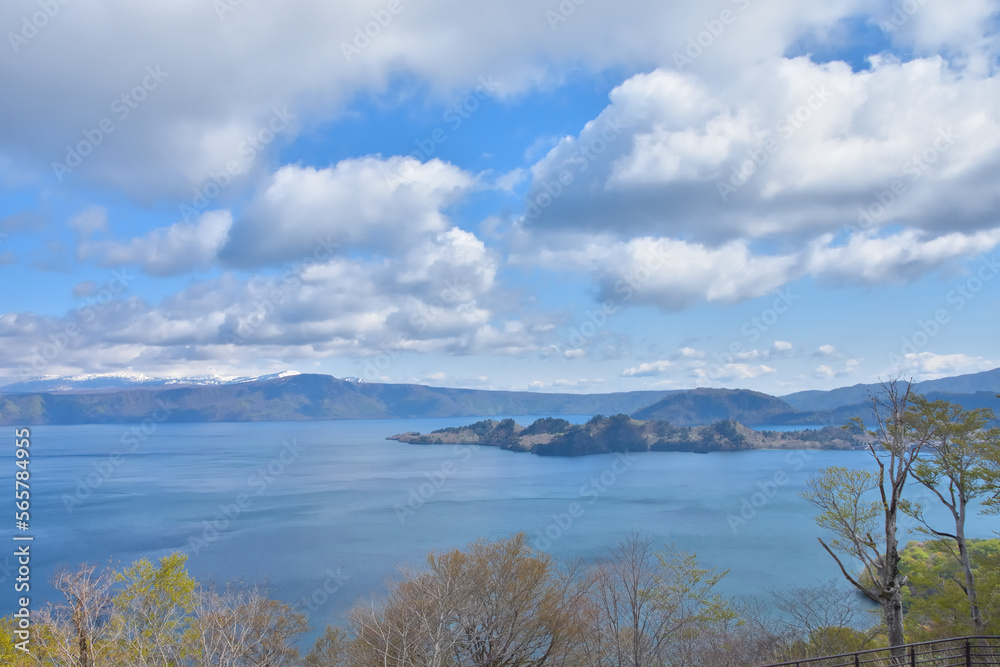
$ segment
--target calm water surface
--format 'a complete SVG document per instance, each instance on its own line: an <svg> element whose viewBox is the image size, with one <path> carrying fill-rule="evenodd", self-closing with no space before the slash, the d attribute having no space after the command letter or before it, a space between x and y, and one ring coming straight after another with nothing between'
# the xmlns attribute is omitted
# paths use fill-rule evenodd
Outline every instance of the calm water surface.
<svg viewBox="0 0 1000 667"><path fill-rule="evenodd" d="M53 426L32 428L32 598L34 607L56 595L47 582L57 567L158 557L179 549L190 554L188 568L199 581L268 582L274 596L294 604L315 595L309 621L316 629L337 622L355 600L382 592L384 581L401 565L421 565L427 551L460 547L477 538L499 538L524 530L535 543L559 558L597 559L632 529L697 554L702 565L731 570L719 588L726 594L757 593L793 582L801 586L839 576L835 566L818 544L813 508L799 497L809 476L830 465L866 467L871 459L857 452L643 453L624 458L608 455L554 459L468 446L413 446L385 440L388 435L471 423L471 418L277 423L159 424L149 436L123 425ZM10 555L0 561L4 592L0 614L14 612ZM991 537L996 519L971 517L970 536ZM5 467L5 488L13 487L13 457ZM324 586L339 589L325 600Z"/></svg>

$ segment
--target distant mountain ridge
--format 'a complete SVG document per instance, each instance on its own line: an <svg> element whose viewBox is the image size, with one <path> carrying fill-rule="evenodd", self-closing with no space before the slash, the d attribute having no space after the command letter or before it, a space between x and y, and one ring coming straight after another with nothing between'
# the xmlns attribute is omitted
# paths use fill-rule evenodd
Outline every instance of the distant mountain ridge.
<svg viewBox="0 0 1000 667"><path fill-rule="evenodd" d="M129 388L145 388L179 386L209 386L261 381L298 375L298 371L283 371L283 372L258 376L225 377L216 375L208 375L179 378L169 378L151 377L141 373L126 373L92 374L73 376L45 376L0 386L0 394L19 393L93 391L102 390L111 391Z"/></svg>
<svg viewBox="0 0 1000 667"><path fill-rule="evenodd" d="M432 387L423 385L370 383L315 374L281 373L261 378L197 378L178 380L120 377L114 379L85 377L67 388L56 379L49 379L51 391L10 391L9 387L0 387L0 425L135 423L151 418L168 422L283 421L441 417L485 417L505 415L574 415L627 414L639 419L663 419L679 426L698 426L729 419L756 425L842 425L855 416L868 417L870 410L866 392L876 385L859 385L826 392L800 392L781 398L755 391L703 388L684 391L642 391L599 394L559 394ZM1000 374L999 370L918 384L918 389L929 387L928 398L943 398L967 407L1000 407L995 391ZM947 393L948 388L973 390L962 393ZM114 382L126 383L124 387L113 387Z"/></svg>
<svg viewBox="0 0 1000 667"><path fill-rule="evenodd" d="M797 410L829 410L848 405L867 403L869 393L877 392L881 386L877 383L861 384L824 391L811 390L792 393L779 397ZM938 395L949 394L973 394L984 392L995 394L1000 393L1000 368L983 372L923 381L914 383L914 390L925 395L934 394Z"/></svg>
<svg viewBox="0 0 1000 667"><path fill-rule="evenodd" d="M45 392L0 394L0 424L11 425L113 423L132 423L157 415L160 421L181 422L254 421L293 421L335 419L381 419L427 417L489 416L509 414L565 414L630 413L662 398L668 392L644 391L607 394L553 394L444 388L415 385L370 383L344 380L325 375L299 374L265 380L204 386L158 387L135 387L112 391Z"/></svg>

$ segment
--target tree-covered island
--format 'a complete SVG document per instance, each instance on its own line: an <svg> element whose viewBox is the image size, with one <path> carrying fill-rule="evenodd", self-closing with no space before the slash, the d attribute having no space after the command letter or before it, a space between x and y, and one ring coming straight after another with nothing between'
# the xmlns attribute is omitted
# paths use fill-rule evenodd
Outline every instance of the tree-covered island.
<svg viewBox="0 0 1000 667"><path fill-rule="evenodd" d="M583 424L572 424L565 419L548 417L537 420L527 427L515 423L513 419L496 420L488 419L467 426L443 428L427 434L410 432L394 435L387 439L413 444L470 444L490 446L548 456L573 456L632 451L667 451L700 453L765 449L814 449L863 450L872 438L862 430L828 426L820 429L782 432L754 430L734 420L729 419L702 426L678 426L662 420L637 420L621 413L608 417L599 414Z"/></svg>

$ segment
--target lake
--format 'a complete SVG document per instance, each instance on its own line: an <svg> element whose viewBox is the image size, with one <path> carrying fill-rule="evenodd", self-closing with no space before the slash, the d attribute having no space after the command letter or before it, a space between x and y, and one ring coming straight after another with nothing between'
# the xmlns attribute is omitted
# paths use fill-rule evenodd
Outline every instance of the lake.
<svg viewBox="0 0 1000 667"><path fill-rule="evenodd" d="M48 582L56 567L114 560L126 564L142 556L154 558L179 550L189 553L188 569L200 581L268 582L273 596L295 604L307 599L311 624L317 629L339 621L354 601L382 592L384 580L402 565L421 566L427 551L460 547L477 538L500 538L524 530L535 545L560 558L597 559L633 529L697 555L702 565L731 570L719 588L725 594L759 593L793 583L800 586L841 576L818 543L813 508L799 497L807 479L826 466L867 467L871 460L865 453L834 451L761 451L711 454L661 453L554 458L470 446L415 446L384 440L389 435L472 423L473 418L443 419L185 424L50 426L32 428L32 603L35 608L55 595ZM12 555L0 561L4 615L14 611ZM993 537L996 520L973 514L967 531L971 537ZM13 488L13 454L4 472L6 489ZM520 424L530 423L535 417L517 417ZM588 417L565 417L579 423Z"/></svg>

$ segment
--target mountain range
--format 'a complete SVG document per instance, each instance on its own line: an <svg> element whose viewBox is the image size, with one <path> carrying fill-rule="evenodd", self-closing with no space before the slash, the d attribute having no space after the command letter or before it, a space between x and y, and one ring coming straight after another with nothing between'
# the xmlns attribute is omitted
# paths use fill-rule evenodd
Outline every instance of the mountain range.
<svg viewBox="0 0 1000 667"><path fill-rule="evenodd" d="M684 426L711 424L727 418L753 425L841 425L852 417L869 414L868 392L878 391L878 384L852 386L826 391L805 391L778 397L750 390L701 388L689 390L624 392L601 394L559 394L432 387L423 385L370 383L324 375L289 372L254 378L194 378L165 380L132 375L49 378L0 387L0 425L132 423L153 417L160 421L183 422L246 421L282 421L519 415L596 415L629 414L638 419L657 419ZM1000 368L985 372L916 383L915 389L932 399L943 398L967 407L1000 407Z"/></svg>

